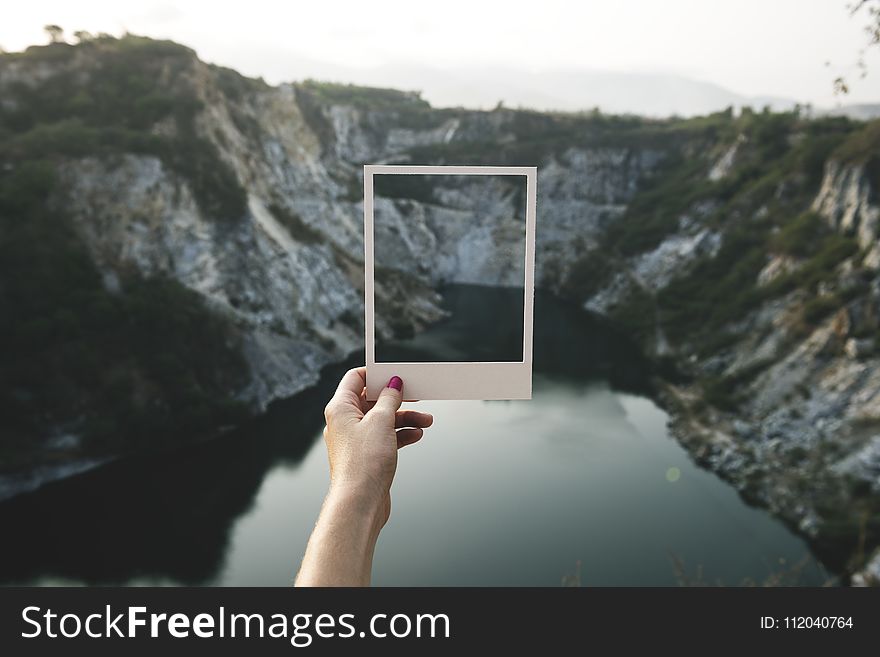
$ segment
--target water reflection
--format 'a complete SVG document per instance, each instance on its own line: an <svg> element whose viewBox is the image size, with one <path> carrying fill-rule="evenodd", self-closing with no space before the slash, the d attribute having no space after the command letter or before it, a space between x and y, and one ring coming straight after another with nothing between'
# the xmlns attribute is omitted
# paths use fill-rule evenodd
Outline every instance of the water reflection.
<svg viewBox="0 0 880 657"><path fill-rule="evenodd" d="M432 325L430 330L403 341L377 343L376 352L376 362L519 362L523 360L523 316L524 294L523 288L492 288L492 303L486 303L486 287L472 285L453 285L440 290L443 297L443 307L450 315Z"/></svg>
<svg viewBox="0 0 880 657"><path fill-rule="evenodd" d="M807 552L803 542L763 512L746 507L731 488L693 465L680 447L666 435L665 414L646 397L648 365L633 344L601 322L541 294L536 300L535 355L535 399L531 402L429 402L438 422L421 445L404 451L394 491L394 514L377 547L374 581L378 584L500 584L553 585L581 559L585 584L674 584L671 551L731 583L766 574L780 556L795 561ZM0 504L0 525L4 529L0 575L3 582L165 583L283 585L291 581L326 486L326 456L319 442L323 408L342 371L359 359L327 371L316 388L271 408L269 414L232 435L170 454L125 460ZM481 287L457 291L488 307L503 302L504 293ZM414 341L388 345L390 354L433 350L430 331ZM438 333L445 344L475 328L467 315L458 319L469 329ZM820 582L825 576L814 568L809 581Z"/></svg>
<svg viewBox="0 0 880 657"><path fill-rule="evenodd" d="M237 517L248 511L268 469L281 464L297 464L303 459L324 423L321 412L343 366L331 370L317 387L289 401L274 405L267 414L247 428L205 444L191 446L171 454L154 455L121 461L85 474L48 485L37 492L0 502L0 526L4 527L0 579L7 582L26 582L45 576L94 583L123 583L135 578L170 580L187 584L202 584L214 578L222 566L232 524Z"/></svg>

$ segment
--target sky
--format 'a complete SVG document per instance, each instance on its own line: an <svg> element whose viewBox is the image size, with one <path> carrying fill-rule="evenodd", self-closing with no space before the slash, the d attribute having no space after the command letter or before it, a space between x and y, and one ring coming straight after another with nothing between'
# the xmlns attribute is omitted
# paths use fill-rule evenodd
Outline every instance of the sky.
<svg viewBox="0 0 880 657"><path fill-rule="evenodd" d="M849 0L587 0L576 1L540 0L446 0L431 2L387 0L312 0L305 2L271 0L203 1L36 0L18 4L0 20L0 46L11 51L48 40L42 26L54 22L70 33L78 29L119 35L125 31L178 41L196 49L202 58L275 83L312 77L322 79L359 78L358 73L377 67L419 66L451 71L482 67L501 67L530 73L549 71L602 71L674 74L714 83L744 96L780 96L826 108L843 103L880 102L880 46L867 51L868 76L861 80L855 64L867 39L864 29L868 14L850 16ZM847 76L852 92L846 97L834 96L832 81L840 74Z"/></svg>

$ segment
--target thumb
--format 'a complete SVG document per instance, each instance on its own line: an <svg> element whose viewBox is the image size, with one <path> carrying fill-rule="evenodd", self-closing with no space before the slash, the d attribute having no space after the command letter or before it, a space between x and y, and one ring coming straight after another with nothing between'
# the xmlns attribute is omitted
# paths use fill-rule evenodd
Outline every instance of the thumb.
<svg viewBox="0 0 880 657"><path fill-rule="evenodd" d="M386 416L392 419L392 425L396 412L401 406L403 397L402 393L403 383L402 379L398 376L392 376L387 385L380 393L374 407L370 412L374 414Z"/></svg>

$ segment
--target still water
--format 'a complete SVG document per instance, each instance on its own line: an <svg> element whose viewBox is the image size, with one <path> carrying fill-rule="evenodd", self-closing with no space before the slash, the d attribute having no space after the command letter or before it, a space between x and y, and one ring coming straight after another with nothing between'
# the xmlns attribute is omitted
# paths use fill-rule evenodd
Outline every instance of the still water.
<svg viewBox="0 0 880 657"><path fill-rule="evenodd" d="M748 578L759 581L786 565L808 558L798 583L817 584L828 579L802 540L761 510L748 507L726 483L693 465L684 451L666 432L666 414L651 401L645 375L647 366L632 344L599 321L542 295L536 301L534 400L527 402L423 402L414 406L434 413L435 424L419 444L403 449L392 495L392 516L380 538L374 564L375 585L558 585L580 565L581 585L675 585L675 558L694 576L699 568L705 581L736 585ZM326 454L320 438L323 406L346 365L327 370L318 387L283 403L234 435L168 454L121 461L0 504L0 582L36 584L68 583L285 585L291 582L327 486ZM502 308L510 291L462 287L445 291L453 317L416 338L387 346L392 358L466 346L476 333L503 340L484 325L477 327L468 308Z"/></svg>

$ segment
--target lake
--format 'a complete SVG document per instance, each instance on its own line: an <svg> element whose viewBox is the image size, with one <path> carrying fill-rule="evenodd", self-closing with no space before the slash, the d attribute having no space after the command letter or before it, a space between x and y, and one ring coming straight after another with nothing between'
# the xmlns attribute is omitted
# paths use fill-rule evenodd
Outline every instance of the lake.
<svg viewBox="0 0 880 657"><path fill-rule="evenodd" d="M747 506L729 485L695 465L666 429L667 416L651 399L647 364L634 345L604 322L542 293L536 299L534 399L521 402L423 402L412 406L434 413L435 424L419 444L403 449L392 494L392 514L376 548L373 582L377 585L495 585L558 586L565 579L585 585L675 585L681 568L692 578L732 585L763 578L806 559L797 582L816 585L829 579L803 540L762 510ZM0 582L32 584L136 584L285 585L291 583L327 486L326 454L321 440L322 410L340 375L353 361L326 370L319 385L292 399L274 404L268 413L230 435L171 453L125 459L0 503L0 526L3 530ZM469 353L478 334L486 344L518 337L508 326L487 327L485 317L501 316L516 291L459 285L444 290L451 317L412 339L382 345L387 358L425 359L432 353Z"/></svg>

